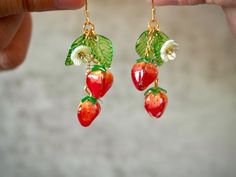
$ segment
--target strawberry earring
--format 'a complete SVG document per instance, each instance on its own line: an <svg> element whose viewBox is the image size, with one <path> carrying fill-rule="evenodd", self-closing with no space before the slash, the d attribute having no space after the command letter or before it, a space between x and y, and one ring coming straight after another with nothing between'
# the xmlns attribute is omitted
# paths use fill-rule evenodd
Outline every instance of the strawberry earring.
<svg viewBox="0 0 236 177"><path fill-rule="evenodd" d="M148 24L148 29L142 33L137 41L136 46L136 50L141 59L138 59L136 63L132 68L131 75L133 82L135 86L139 91L143 91L147 89L150 84L154 83L154 86L149 89L145 92L145 97L144 106L149 115L154 118L160 118L163 114L167 106L168 102L167 91L158 86L158 67L162 66L165 63L172 61L176 58L176 52L178 48L178 44L173 40L169 39L167 35L160 31L158 22L156 16L156 11L154 3L154 0L152 0L152 18Z"/></svg>
<svg viewBox="0 0 236 177"><path fill-rule="evenodd" d="M85 8L84 12L86 20L83 27L84 34L77 38L72 44L65 62L65 65L68 66L73 65L78 66L83 63L86 64L86 85L84 89L87 95L81 101L78 107L77 117L79 121L82 126L87 127L92 123L99 114L101 110L99 99L103 97L111 87L113 82L113 77L112 73L108 70L112 63L113 53L113 49L112 42L107 38L101 35L96 34L94 30L96 28L92 22L91 24L88 8L87 0L85 0Z"/></svg>

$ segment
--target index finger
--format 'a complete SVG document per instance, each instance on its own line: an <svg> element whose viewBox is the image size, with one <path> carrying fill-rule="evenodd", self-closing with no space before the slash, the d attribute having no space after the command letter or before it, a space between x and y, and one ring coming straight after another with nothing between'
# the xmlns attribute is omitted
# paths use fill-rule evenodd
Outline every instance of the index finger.
<svg viewBox="0 0 236 177"><path fill-rule="evenodd" d="M154 0L155 2L155 4L160 5L194 5L201 4L205 3L205 0Z"/></svg>
<svg viewBox="0 0 236 177"><path fill-rule="evenodd" d="M236 1L234 0L154 0L156 5L190 5L207 4L213 4L223 6L236 6Z"/></svg>
<svg viewBox="0 0 236 177"><path fill-rule="evenodd" d="M7 16L15 14L19 14L25 12L29 12L55 10L72 9L76 9L82 7L84 3L84 0L0 0L0 17Z"/></svg>

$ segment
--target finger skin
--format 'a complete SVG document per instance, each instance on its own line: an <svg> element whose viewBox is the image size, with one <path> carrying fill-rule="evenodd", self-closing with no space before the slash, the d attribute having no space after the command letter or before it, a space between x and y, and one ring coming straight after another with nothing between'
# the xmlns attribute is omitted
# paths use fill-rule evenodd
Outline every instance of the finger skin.
<svg viewBox="0 0 236 177"><path fill-rule="evenodd" d="M236 8L224 7L223 8L223 9L225 13L227 21L231 30L235 37L236 37Z"/></svg>
<svg viewBox="0 0 236 177"><path fill-rule="evenodd" d="M234 36L236 37L236 0L154 0L155 4L158 5L190 5L205 4L203 3L209 4L213 4L217 5L222 6L223 9L228 23L231 30Z"/></svg>
<svg viewBox="0 0 236 177"><path fill-rule="evenodd" d="M6 49L0 50L0 70L5 70L14 69L20 65L24 60L26 56L28 48L30 41L32 29L32 21L31 17L29 13L25 13L22 23L14 38L10 44Z"/></svg>
<svg viewBox="0 0 236 177"><path fill-rule="evenodd" d="M205 3L205 0L155 0L155 4L158 5L194 5L201 4Z"/></svg>
<svg viewBox="0 0 236 177"><path fill-rule="evenodd" d="M207 4L213 4L223 6L232 6L236 7L236 1L234 0L154 0L156 5L190 5Z"/></svg>
<svg viewBox="0 0 236 177"><path fill-rule="evenodd" d="M20 15L14 15L6 17L0 18L0 49L3 49L7 47L13 39L17 31L18 31L21 24L24 18L24 15L22 14Z"/></svg>
<svg viewBox="0 0 236 177"><path fill-rule="evenodd" d="M72 9L76 9L82 7L84 4L84 0L0 0L0 17L9 16L9 15L18 14L25 12L34 12L54 10Z"/></svg>

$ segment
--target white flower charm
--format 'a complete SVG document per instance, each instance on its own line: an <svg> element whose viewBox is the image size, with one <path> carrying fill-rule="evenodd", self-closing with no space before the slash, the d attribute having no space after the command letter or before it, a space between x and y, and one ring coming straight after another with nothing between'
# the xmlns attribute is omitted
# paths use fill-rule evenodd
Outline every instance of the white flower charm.
<svg viewBox="0 0 236 177"><path fill-rule="evenodd" d="M89 58L91 53L90 50L90 48L86 46L81 45L74 49L71 55L71 60L73 61L74 65L79 66L82 62L86 62Z"/></svg>
<svg viewBox="0 0 236 177"><path fill-rule="evenodd" d="M173 40L169 40L165 42L162 47L160 53L161 53L161 57L164 62L173 61L176 57L176 52L178 49L178 44Z"/></svg>

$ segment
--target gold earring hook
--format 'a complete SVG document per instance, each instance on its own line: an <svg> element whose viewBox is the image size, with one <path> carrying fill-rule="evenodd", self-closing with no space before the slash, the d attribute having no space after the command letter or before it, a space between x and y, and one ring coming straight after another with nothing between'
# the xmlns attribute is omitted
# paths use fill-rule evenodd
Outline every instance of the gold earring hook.
<svg viewBox="0 0 236 177"><path fill-rule="evenodd" d="M152 20L155 20L156 18L156 10L154 0L152 0Z"/></svg>
<svg viewBox="0 0 236 177"><path fill-rule="evenodd" d="M84 13L86 20L86 22L90 22L90 17L88 9L88 2L89 1L85 0L85 6Z"/></svg>
<svg viewBox="0 0 236 177"><path fill-rule="evenodd" d="M88 10L88 4L87 0L83 0L85 1L85 10Z"/></svg>
<svg viewBox="0 0 236 177"><path fill-rule="evenodd" d="M152 17L148 24L148 29L157 29L158 30L159 29L159 25L157 20L156 13L155 3L154 0L152 0Z"/></svg>
<svg viewBox="0 0 236 177"><path fill-rule="evenodd" d="M93 34L91 35L95 35L94 28L95 30L95 26L90 20L90 15L88 9L88 1L86 0L84 0L85 4L84 14L86 21L83 26L84 32L85 34L89 35Z"/></svg>

